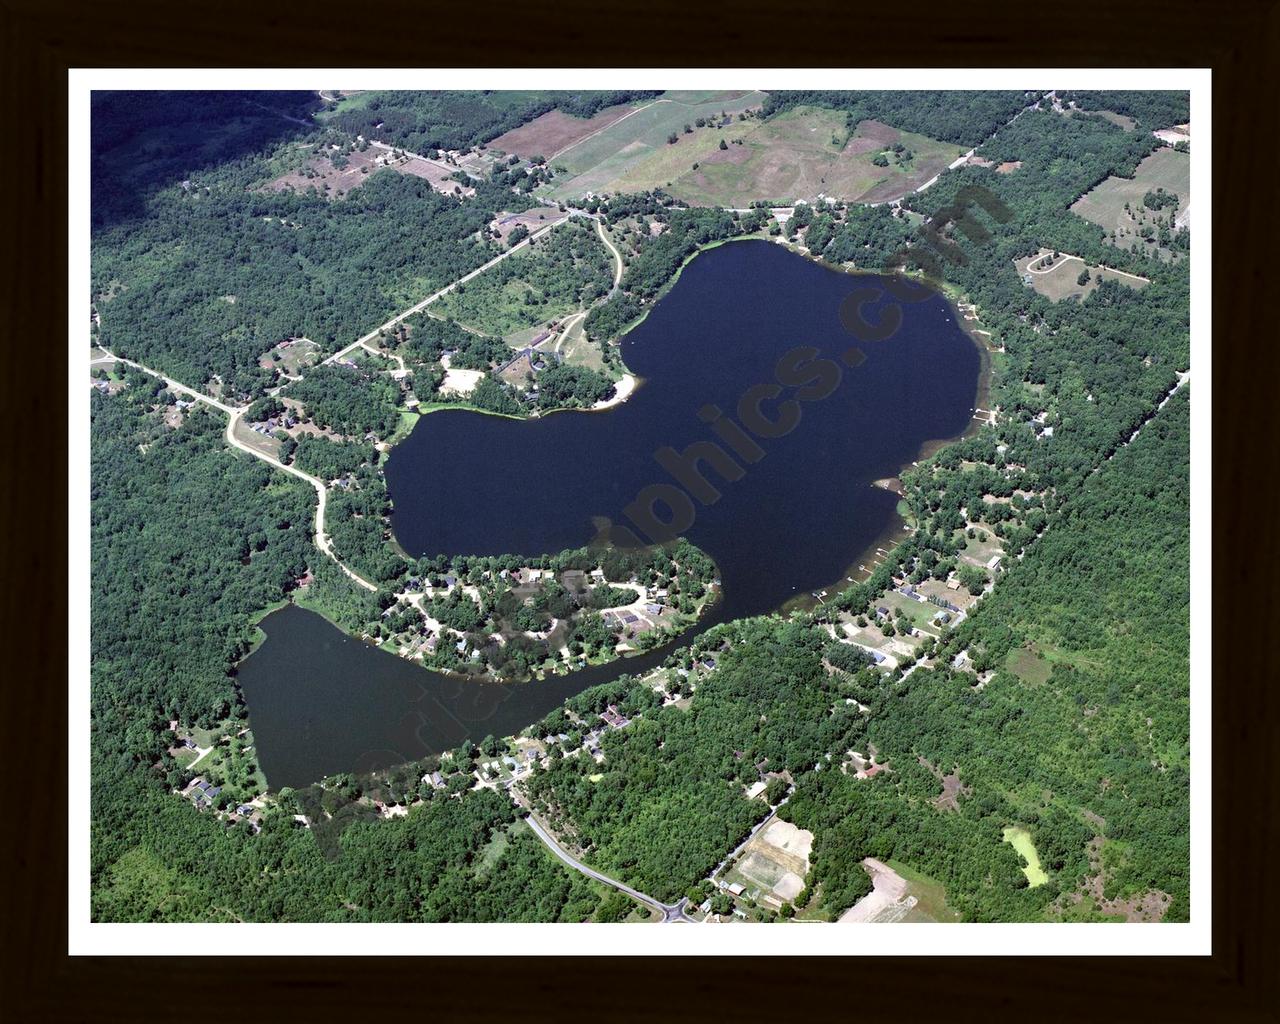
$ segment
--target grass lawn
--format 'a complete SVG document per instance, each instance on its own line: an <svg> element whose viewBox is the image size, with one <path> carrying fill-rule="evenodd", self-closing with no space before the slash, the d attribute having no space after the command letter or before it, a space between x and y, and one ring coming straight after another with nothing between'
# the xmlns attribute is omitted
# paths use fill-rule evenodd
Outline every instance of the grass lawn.
<svg viewBox="0 0 1280 1024"><path fill-rule="evenodd" d="M399 419L393 434L386 440L391 444L398 443L410 434L420 418L420 412L403 409L399 411Z"/></svg>
<svg viewBox="0 0 1280 1024"><path fill-rule="evenodd" d="M940 609L936 606L927 602L919 602L893 591L891 591L872 602L877 607L884 606L890 609L891 615L897 607L903 609L904 614L911 623L918 628L929 625L931 619Z"/></svg>
<svg viewBox="0 0 1280 1024"><path fill-rule="evenodd" d="M1037 254L1013 261L1020 278L1030 277L1032 288L1039 294L1055 302L1067 299L1082 299L1097 288L1101 280L1113 280L1139 291L1150 282L1146 279L1135 275L1088 263L1076 256L1062 253L1052 265L1046 265L1045 257L1052 255L1052 250L1041 248ZM1088 269L1090 279L1083 285L1078 283L1081 272Z"/></svg>
<svg viewBox="0 0 1280 1024"><path fill-rule="evenodd" d="M960 915L946 904L945 887L933 877L924 874L897 860L888 860L886 864L907 881L909 894L917 897L918 903L906 920L912 920L915 913L931 921L944 922L956 922L960 920Z"/></svg>
<svg viewBox="0 0 1280 1024"><path fill-rule="evenodd" d="M234 430L236 439L244 443L256 451L278 460L281 448L281 442L271 435L264 435L252 429L241 419L236 422Z"/></svg>
<svg viewBox="0 0 1280 1024"><path fill-rule="evenodd" d="M1051 674L1053 666L1050 662L1041 658L1033 651L1027 648L1020 648L1009 652L1005 662L1008 670L1030 685L1040 685L1047 681Z"/></svg>
<svg viewBox="0 0 1280 1024"><path fill-rule="evenodd" d="M196 751L185 748L180 748L172 755L175 762L179 767L184 768L188 767L199 756Z"/></svg>

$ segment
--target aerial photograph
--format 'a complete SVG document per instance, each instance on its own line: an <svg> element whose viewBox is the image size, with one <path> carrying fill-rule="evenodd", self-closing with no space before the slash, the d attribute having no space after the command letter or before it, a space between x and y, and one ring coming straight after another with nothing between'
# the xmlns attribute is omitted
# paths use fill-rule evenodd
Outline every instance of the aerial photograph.
<svg viewBox="0 0 1280 1024"><path fill-rule="evenodd" d="M328 89L221 90L93 88L86 127L88 294L75 290L72 363L75 403L87 403L87 591L86 705L87 777L71 791L85 822L90 923L531 923L600 924L1187 923L1191 921L1191 164L1191 91L1071 90L1038 71L1012 89ZM831 951L870 948L858 932L816 928Z"/></svg>

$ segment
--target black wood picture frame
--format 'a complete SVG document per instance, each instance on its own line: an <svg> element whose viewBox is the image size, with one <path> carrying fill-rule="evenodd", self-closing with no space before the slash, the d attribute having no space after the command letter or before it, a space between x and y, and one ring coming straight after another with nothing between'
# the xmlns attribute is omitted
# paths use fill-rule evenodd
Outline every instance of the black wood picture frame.
<svg viewBox="0 0 1280 1024"><path fill-rule="evenodd" d="M395 0L361 8L323 2L289 8L241 2L181 6L148 0L122 5L2 0L0 66L8 153L0 163L9 243L0 283L9 357L1 377L8 485L3 489L5 618L11 654L0 693L7 791L2 811L5 956L0 1011L9 1020L135 1020L188 1012L383 1017L413 1013L444 1020L568 1018L692 1020L817 1018L999 1020L1019 1014L1054 1020L1277 1020L1277 856L1276 714L1266 634L1275 600L1264 573L1274 565L1274 437L1267 391L1276 378L1275 329L1262 307L1273 290L1266 249L1271 243L1280 15L1276 2L1140 3L1043 8L1008 2L974 6L929 2L901 12L829 5L704 7L681 3L564 4L541 9L441 8ZM353 958L203 958L196 949L164 959L67 956L67 774L66 537L66 206L67 70L75 67L612 66L840 67L858 66L955 67L1187 66L1213 68L1214 334L1213 588L1223 614L1246 592L1260 627L1248 643L1216 630L1213 681L1213 955L1187 958L808 958L804 959L460 957L417 948L406 932L406 954L428 954L387 963ZM555 28L524 39L515 27L534 18ZM40 363L23 367L20 354L44 346ZM1141 953L1146 928L1133 927L1134 952Z"/></svg>

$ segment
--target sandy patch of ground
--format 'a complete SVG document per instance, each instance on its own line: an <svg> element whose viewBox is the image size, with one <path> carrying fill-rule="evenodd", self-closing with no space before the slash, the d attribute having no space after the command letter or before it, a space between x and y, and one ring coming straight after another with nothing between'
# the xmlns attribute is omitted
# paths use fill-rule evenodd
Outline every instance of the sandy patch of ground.
<svg viewBox="0 0 1280 1024"><path fill-rule="evenodd" d="M469 395L478 385L484 376L484 371L455 368L450 367L447 354L441 361L445 371L445 376L439 388L440 392L461 395Z"/></svg>
<svg viewBox="0 0 1280 1024"><path fill-rule="evenodd" d="M760 837L762 842L804 861L806 872L814 837L812 832L799 828L792 823L777 819L765 829Z"/></svg>
<svg viewBox="0 0 1280 1024"><path fill-rule="evenodd" d="M872 878L873 890L840 916L837 923L891 923L901 921L916 904L917 898L907 894L908 885L905 879L882 862L873 858L865 858L862 863Z"/></svg>
<svg viewBox="0 0 1280 1024"><path fill-rule="evenodd" d="M744 848L734 870L750 886L759 890L757 899L776 906L795 899L803 889L809 868L809 857L814 837L812 833L780 819L775 819L758 833Z"/></svg>
<svg viewBox="0 0 1280 1024"><path fill-rule="evenodd" d="M1166 129L1154 130L1153 135L1169 145L1175 145L1180 142L1190 142L1190 124L1183 124Z"/></svg>
<svg viewBox="0 0 1280 1024"><path fill-rule="evenodd" d="M626 374L615 385L614 394L610 397L599 401L592 408L597 410L605 409L625 402L634 391L637 385L637 380L632 374Z"/></svg>

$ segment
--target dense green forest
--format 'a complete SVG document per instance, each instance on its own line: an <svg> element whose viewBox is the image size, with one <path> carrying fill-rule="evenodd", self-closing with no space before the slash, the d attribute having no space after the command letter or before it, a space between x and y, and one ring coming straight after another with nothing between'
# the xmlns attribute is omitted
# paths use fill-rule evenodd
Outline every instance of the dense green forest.
<svg viewBox="0 0 1280 1024"><path fill-rule="evenodd" d="M769 771L801 773L812 768L829 750L845 750L866 728L855 706L845 703L839 679L824 671L821 654L829 635L797 623L751 620L713 629L698 640L694 647L715 650L720 642L732 645L718 655L717 669L700 683L688 712L673 706L648 712L628 728L608 733L602 738L603 765L584 757L562 758L529 780L529 793L594 864L659 899L674 901L708 873L768 810L762 802L746 800L743 787L758 780L762 762Z"/></svg>
<svg viewBox="0 0 1280 1024"><path fill-rule="evenodd" d="M306 413L317 426L343 435L359 437L371 432L384 437L390 435L396 426L401 395L399 387L385 376L355 368L335 365L326 365L310 369L302 380L291 385L287 392L288 397L302 404Z"/></svg>
<svg viewBox="0 0 1280 1024"><path fill-rule="evenodd" d="M315 93L307 91L109 91L96 91L90 99L91 164L91 218L95 230L147 215L147 200L156 189L211 171L244 156L272 150L283 141L296 137L300 127L295 121L305 119L320 105Z"/></svg>
<svg viewBox="0 0 1280 1024"><path fill-rule="evenodd" d="M1085 846L1095 834L1105 839L1107 899L1123 899L1157 888L1174 897L1167 916L1178 921L1188 914L1188 715L1189 403L1179 395L1068 502L1045 535L943 648L940 662L959 649L982 650L996 666L995 675L977 692L970 676L943 669L917 671L878 697L866 731L894 772L863 783L832 772L805 779L785 815L817 835L813 882L824 886L824 904L837 911L848 904L840 895L863 856L893 857L946 882L949 902L970 919L1022 919L1073 907L1070 898L1092 870ZM1011 822L1028 826L1051 882L1030 891L1000 830ZM941 786L915 762L921 756L974 789L954 813L932 807ZM1013 885L983 885L989 871Z"/></svg>
<svg viewBox="0 0 1280 1024"><path fill-rule="evenodd" d="M257 188L271 172L266 159L255 154L202 173L184 186L168 185L148 197L145 218L100 230L94 237L92 278L102 342L119 354L153 366L194 387L205 387L217 375L227 396L254 395L272 381L272 371L259 368L260 356L284 338L307 337L329 351L351 342L390 315L487 261L500 250L479 238L496 211L526 202L500 186L481 183L474 198L461 199L436 193L426 180L383 169L369 176L365 184L337 202L312 194L269 192Z"/></svg>
<svg viewBox="0 0 1280 1024"><path fill-rule="evenodd" d="M153 410L156 391L143 376L117 396L92 395L92 721L93 913L96 920L580 920L594 913L602 891L563 869L527 831L509 832L515 809L503 795L480 793L418 807L408 819L352 827L342 835L340 856L326 860L312 834L294 822L292 797L266 813L261 834L225 824L166 791L184 775L160 741L171 719L203 727L245 719L245 710L228 671L253 643L253 616L279 599L310 562L322 576L335 572L308 540L314 496L308 485L224 447L222 418L196 410L178 430L165 427ZM393 885L384 868L393 862L398 872Z"/></svg>
<svg viewBox="0 0 1280 1024"><path fill-rule="evenodd" d="M1089 91L1071 90L1060 92L1059 97L1064 102L1072 101L1083 110L1090 111L1108 110L1134 119L1144 128L1156 130L1187 122L1190 117L1189 93L1182 91Z"/></svg>
<svg viewBox="0 0 1280 1024"><path fill-rule="evenodd" d="M589 118L602 109L622 103L639 102L657 96L658 92L633 90L564 92L502 91L382 91L366 92L342 102L325 120L354 135L361 134L420 153L438 149L459 150L486 142L548 111L558 109L579 118Z"/></svg>

